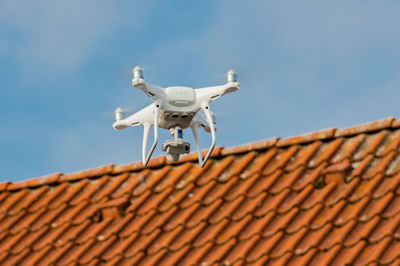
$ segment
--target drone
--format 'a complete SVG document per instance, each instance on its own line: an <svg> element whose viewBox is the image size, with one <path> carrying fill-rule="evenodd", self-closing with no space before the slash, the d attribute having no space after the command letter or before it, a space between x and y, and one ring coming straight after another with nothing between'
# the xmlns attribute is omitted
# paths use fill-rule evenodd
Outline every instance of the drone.
<svg viewBox="0 0 400 266"><path fill-rule="evenodd" d="M171 161L178 161L181 155L190 153L190 143L184 141L184 137L183 130L190 127L195 140L198 156L199 165L203 167L214 149L216 141L216 122L214 114L211 112L209 104L213 101L226 94L238 90L240 86L237 75L233 70L229 70L227 74L227 83L223 85L200 88L194 89L190 87L178 86L173 86L164 88L144 82L144 72L140 67L136 66L133 70L132 86L144 92L154 102L131 116L125 118L125 113L119 106L115 111L115 120L113 124L113 129L120 130L130 127L142 125L144 129L142 149L142 161L144 166L146 166L153 153L158 141L158 128L168 129L174 140L166 140L162 146L162 150L167 153L166 158ZM212 142L204 158L202 156L198 135L197 128L201 128L211 134ZM151 127L154 127L154 141L148 153L146 153ZM201 109L205 115L205 119L197 115Z"/></svg>

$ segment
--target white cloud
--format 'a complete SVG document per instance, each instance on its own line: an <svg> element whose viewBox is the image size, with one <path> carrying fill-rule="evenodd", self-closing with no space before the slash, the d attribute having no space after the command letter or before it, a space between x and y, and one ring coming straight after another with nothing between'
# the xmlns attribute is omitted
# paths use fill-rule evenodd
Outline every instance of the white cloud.
<svg viewBox="0 0 400 266"><path fill-rule="evenodd" d="M174 80L184 79L191 85L223 82L222 73L232 66L237 70L242 89L234 96L221 100L221 104L215 103L217 111L227 111L235 122L230 128L221 129L231 132L233 144L243 141L243 128L249 128L248 138L266 138L269 131L274 135L297 134L306 131L338 125L343 114L351 114L356 107L359 115L343 120L356 122L376 119L370 107L371 99L376 99L376 113L382 114L393 109L382 96L394 92L385 84L399 84L396 75L400 69L400 36L397 32L400 21L399 13L400 7L398 2L351 1L341 0L332 2L311 0L307 1L223 1L214 22L199 34L184 37L160 46L147 57L156 65L158 76L165 68L171 77L164 73L160 80ZM361 95L369 95L370 101ZM356 106L353 101L360 101ZM188 66L184 70L181 65Z"/></svg>
<svg viewBox="0 0 400 266"><path fill-rule="evenodd" d="M23 78L29 79L42 78L49 76L78 71L89 57L95 53L101 42L112 37L118 26L123 22L121 14L128 11L113 1L96 0L82 1L76 0L62 1L40 0L36 1L20 0L7 0L0 3L0 27L1 41L0 55L7 56L17 63L22 73ZM139 29L154 4L152 0L142 5L141 12L136 12L131 26L132 32Z"/></svg>

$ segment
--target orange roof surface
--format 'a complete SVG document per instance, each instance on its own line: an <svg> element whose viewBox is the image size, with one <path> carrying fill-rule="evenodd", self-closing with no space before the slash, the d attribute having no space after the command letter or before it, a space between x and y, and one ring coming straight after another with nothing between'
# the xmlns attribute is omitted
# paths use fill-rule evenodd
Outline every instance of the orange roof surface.
<svg viewBox="0 0 400 266"><path fill-rule="evenodd" d="M251 144L230 148L217 148L203 170L198 165L196 155L187 155L176 163L167 162L164 156L153 159L145 169L140 162L124 165L110 165L73 174L55 174L23 182L0 184L0 265L73 265L77 264L100 265L153 265L211 265L215 264L238 265L246 264L263 265L267 264L278 265L286 264L299 265L388 264L400 262L400 121L389 118L380 121L345 129L331 129L284 139L275 138Z"/></svg>

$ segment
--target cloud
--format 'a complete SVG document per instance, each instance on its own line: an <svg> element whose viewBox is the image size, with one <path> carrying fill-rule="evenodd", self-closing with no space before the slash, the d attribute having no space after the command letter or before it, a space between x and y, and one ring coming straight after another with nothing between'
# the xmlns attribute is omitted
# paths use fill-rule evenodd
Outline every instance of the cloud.
<svg viewBox="0 0 400 266"><path fill-rule="evenodd" d="M230 127L220 127L222 131L229 130L231 138L219 140L219 144L235 144L245 141L266 138L269 134L285 136L336 125L340 125L342 114L348 114L347 123L358 123L376 118L370 106L371 99L376 99L374 108L380 109L374 113L385 114L395 109L379 96L393 94L393 84L398 84L397 74L400 70L400 38L397 27L400 23L398 2L348 1L342 0L333 2L309 0L285 2L279 1L222 1L218 13L211 24L199 34L183 36L158 47L148 56L163 81L169 80L169 85L181 79L188 85L199 85L206 86L211 83L217 84L224 81L223 73L231 67L237 70L242 89L236 95L228 96L215 105L214 110L228 112L232 122ZM359 108L357 116L352 116L354 108ZM243 134L243 128L249 129L247 134ZM370 100L365 99L364 95L369 95ZM190 66L185 69L180 65Z"/></svg>
<svg viewBox="0 0 400 266"><path fill-rule="evenodd" d="M108 40L114 37L114 33L124 20L121 14L129 12L113 1L97 0L80 1L76 0L62 1L40 0L34 2L26 0L7 0L0 3L0 30L1 36L0 56L8 58L17 63L23 78L28 80L49 78L53 75L61 75L79 71L83 66L88 58L97 52L99 48ZM154 0L142 5L141 12L136 13L131 27L132 31L138 30L154 4ZM132 5L137 4L136 0Z"/></svg>

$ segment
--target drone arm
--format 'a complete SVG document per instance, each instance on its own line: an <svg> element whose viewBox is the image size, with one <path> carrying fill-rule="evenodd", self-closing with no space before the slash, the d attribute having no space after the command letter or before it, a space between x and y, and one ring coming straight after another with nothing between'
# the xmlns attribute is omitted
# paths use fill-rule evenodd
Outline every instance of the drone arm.
<svg viewBox="0 0 400 266"><path fill-rule="evenodd" d="M240 82L229 82L224 85L218 86L209 87L196 89L196 95L199 102L211 102L228 93L233 92L238 90L240 86Z"/></svg>
<svg viewBox="0 0 400 266"><path fill-rule="evenodd" d="M154 101L165 98L165 93L164 89L158 86L151 84L145 82L144 79L140 78L135 78L133 79L132 80L132 85L136 88L143 91L144 92Z"/></svg>
<svg viewBox="0 0 400 266"><path fill-rule="evenodd" d="M124 119L115 121L113 125L114 129L121 130L126 128L140 125L140 116L137 115L139 114L134 114Z"/></svg>
<svg viewBox="0 0 400 266"><path fill-rule="evenodd" d="M156 104L154 112L154 141L152 145L148 154L146 155L148 140L152 124L148 122L143 123L144 129L143 141L142 150L142 161L144 166L146 166L153 153L158 141L158 133L159 113L159 104L156 103Z"/></svg>
<svg viewBox="0 0 400 266"><path fill-rule="evenodd" d="M212 137L212 142L210 147L204 159L202 157L201 150L199 142L196 124L192 124L191 128L196 144L196 146L198 154L198 158L200 166L202 167L204 166L215 147L216 141L215 128L211 111L210 110L208 104L205 104L201 107L204 112L206 116L207 121L209 125L210 130Z"/></svg>
<svg viewBox="0 0 400 266"><path fill-rule="evenodd" d="M145 123L146 121L150 123L153 123L154 119L154 112L155 106L156 105L152 104L126 118L118 120L116 120L113 124L114 129L121 130L130 127L141 125Z"/></svg>

